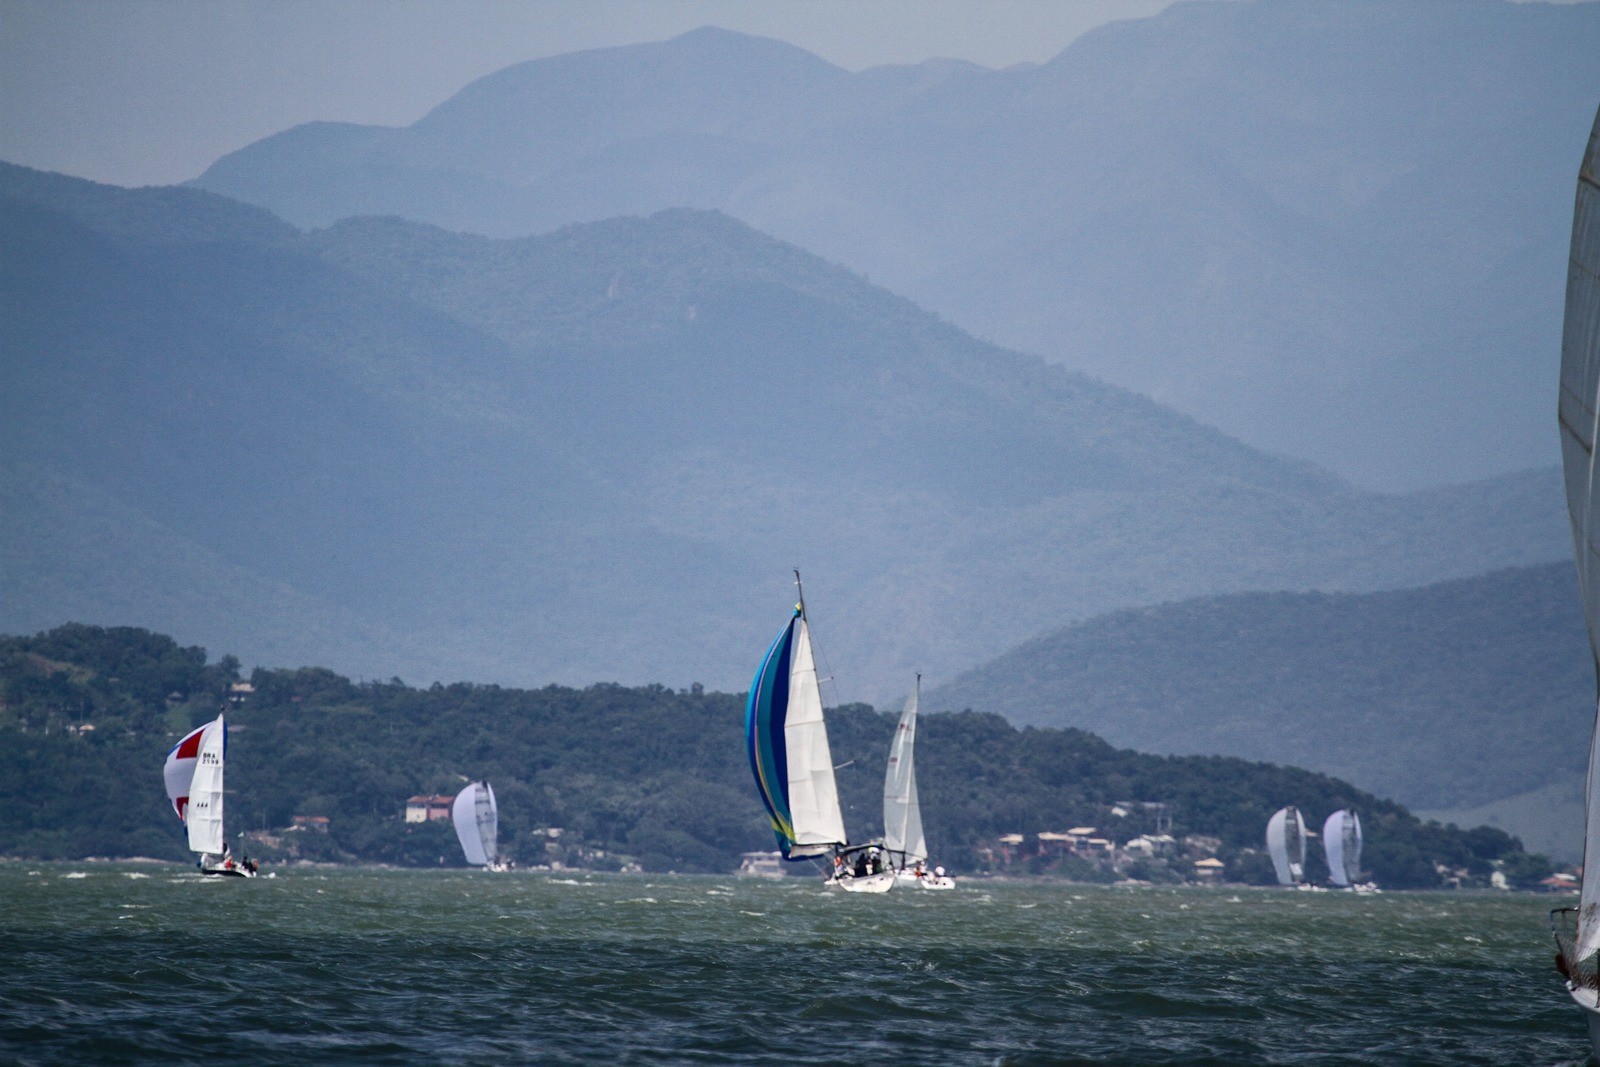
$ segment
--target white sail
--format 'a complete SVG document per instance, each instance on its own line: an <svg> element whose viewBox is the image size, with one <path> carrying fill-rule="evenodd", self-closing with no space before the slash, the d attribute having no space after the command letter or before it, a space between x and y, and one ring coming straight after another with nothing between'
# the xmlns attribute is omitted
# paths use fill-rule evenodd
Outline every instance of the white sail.
<svg viewBox="0 0 1600 1067"><path fill-rule="evenodd" d="M467 862L476 866L492 865L497 856L497 808L492 789L486 781L471 783L456 796L452 805L452 820Z"/></svg>
<svg viewBox="0 0 1600 1067"><path fill-rule="evenodd" d="M1579 172L1568 273L1559 401L1559 418L1566 489L1581 596L1595 663L1600 664L1600 508L1596 490L1596 439L1600 424L1600 117L1598 113ZM1600 784L1597 780L1596 753L1600 751L1599 732L1592 740L1587 788L1584 868L1576 940L1569 957L1575 962L1587 959L1600 949L1600 879L1588 872L1600 872ZM1600 732L1600 712L1597 708L1596 730Z"/></svg>
<svg viewBox="0 0 1600 1067"><path fill-rule="evenodd" d="M1345 822L1344 829L1345 834L1344 851L1347 878L1354 884L1362 874L1361 855L1363 843L1361 825L1358 814L1352 811Z"/></svg>
<svg viewBox="0 0 1600 1067"><path fill-rule="evenodd" d="M1338 886L1349 886L1358 878L1362 841L1359 818L1354 812L1341 808L1329 816L1323 826L1323 840L1331 884Z"/></svg>
<svg viewBox="0 0 1600 1067"><path fill-rule="evenodd" d="M790 671L788 712L785 724L785 740L788 762L787 781L789 802L796 849L790 854L821 853L828 847L847 842L838 796L808 626L803 616L795 622L797 630Z"/></svg>
<svg viewBox="0 0 1600 1067"><path fill-rule="evenodd" d="M225 840L223 827L224 765L226 741L226 728L223 716L219 717L203 731L196 759L185 810L188 844L191 851L206 854L221 854Z"/></svg>
<svg viewBox="0 0 1600 1067"><path fill-rule="evenodd" d="M920 686L920 674L902 713L891 748L886 772L883 798L884 810L885 849L892 854L903 854L903 861L907 866L927 859L927 850L923 832L914 771L914 750Z"/></svg>
<svg viewBox="0 0 1600 1067"><path fill-rule="evenodd" d="M480 782L480 789L475 802L475 811L480 840L486 855L491 865L498 861L497 844L497 806L492 788L487 781Z"/></svg>
<svg viewBox="0 0 1600 1067"><path fill-rule="evenodd" d="M1305 853L1305 838L1302 820L1297 808L1291 806L1280 809L1269 820L1266 837L1268 848L1279 884L1289 886L1303 880Z"/></svg>

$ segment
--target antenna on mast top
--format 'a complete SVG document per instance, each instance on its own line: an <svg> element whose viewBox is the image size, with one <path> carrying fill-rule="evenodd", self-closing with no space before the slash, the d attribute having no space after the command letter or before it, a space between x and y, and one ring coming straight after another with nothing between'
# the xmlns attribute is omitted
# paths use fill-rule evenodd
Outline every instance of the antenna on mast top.
<svg viewBox="0 0 1600 1067"><path fill-rule="evenodd" d="M803 619L805 617L803 591L799 569L794 569L795 581L798 596L797 611Z"/></svg>

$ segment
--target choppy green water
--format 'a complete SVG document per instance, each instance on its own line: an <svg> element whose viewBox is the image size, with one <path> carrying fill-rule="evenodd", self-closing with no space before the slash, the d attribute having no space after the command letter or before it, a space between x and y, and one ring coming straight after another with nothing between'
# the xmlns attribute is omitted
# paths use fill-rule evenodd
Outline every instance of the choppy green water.
<svg viewBox="0 0 1600 1067"><path fill-rule="evenodd" d="M1549 898L1393 893L1374 897L1265 891L1122 889L968 882L951 894L902 889L881 898L828 893L811 881L358 870L286 870L256 881L204 880L183 867L0 863L0 1061L25 1064L191 1062L225 1056L229 1063L791 1063L889 1058L896 1064L1580 1064L1588 1058L1583 1022L1555 979L1545 921Z"/></svg>

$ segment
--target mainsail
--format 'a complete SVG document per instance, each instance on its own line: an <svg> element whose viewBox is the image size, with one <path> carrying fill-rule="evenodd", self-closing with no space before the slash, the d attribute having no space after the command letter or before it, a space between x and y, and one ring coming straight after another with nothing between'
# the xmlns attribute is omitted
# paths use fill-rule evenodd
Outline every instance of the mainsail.
<svg viewBox="0 0 1600 1067"><path fill-rule="evenodd" d="M1297 808L1291 806L1280 809L1269 820L1266 837L1268 848L1279 884L1290 885L1298 883L1303 879L1305 856L1305 838L1302 819Z"/></svg>
<svg viewBox="0 0 1600 1067"><path fill-rule="evenodd" d="M927 850L923 832L914 771L914 746L920 687L920 674L903 710L891 747L885 779L883 799L884 809L885 849L907 866L927 859Z"/></svg>
<svg viewBox="0 0 1600 1067"><path fill-rule="evenodd" d="M492 789L486 781L471 783L457 795L452 805L452 820L467 862L476 866L491 866L497 858L497 807Z"/></svg>
<svg viewBox="0 0 1600 1067"><path fill-rule="evenodd" d="M1600 434L1600 116L1598 112L1579 173L1568 273L1558 409L1566 489L1580 589L1593 655L1600 673L1600 510L1596 489L1596 439ZM1569 955L1574 962L1586 960L1600 948L1600 879L1588 873L1600 870L1600 783L1597 779L1597 758L1600 754L1600 708L1597 704L1596 733L1592 736L1586 795L1586 824L1583 877L1576 938Z"/></svg>
<svg viewBox="0 0 1600 1067"><path fill-rule="evenodd" d="M1343 808L1329 815L1323 826L1323 840L1330 880L1334 886L1349 887L1359 875L1362 839L1359 819L1355 812Z"/></svg>
<svg viewBox="0 0 1600 1067"><path fill-rule="evenodd" d="M746 724L747 751L759 793L769 813L778 844L785 858L796 859L825 855L847 842L842 819L803 599L770 647L754 678L747 705Z"/></svg>

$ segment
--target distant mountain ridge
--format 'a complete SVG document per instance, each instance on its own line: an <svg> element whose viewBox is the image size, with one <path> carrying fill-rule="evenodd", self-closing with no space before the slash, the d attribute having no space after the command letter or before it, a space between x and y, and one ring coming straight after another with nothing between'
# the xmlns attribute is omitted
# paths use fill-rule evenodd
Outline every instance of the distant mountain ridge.
<svg viewBox="0 0 1600 1067"><path fill-rule="evenodd" d="M516 242L458 235L398 220L360 220L302 235L260 211L196 190L122 190L0 165L0 208L13 243L0 264L0 350L9 378L0 402L0 490L29 506L7 529L12 596L0 598L0 631L29 632L73 620L158 627L188 642L214 646L219 603L235 604L227 645L252 662L320 662L359 677L588 684L601 680L741 687L790 602L789 568L801 567L837 700L896 700L918 669L933 683L1071 619L1152 601L1256 588L1381 590L1562 557L1569 550L1553 468L1404 497L1363 493L1310 464L1262 454L1145 398L979 341L845 270L716 213L678 211L576 227ZM137 515L154 542L81 536ZM166 617L122 614L141 599ZM250 598L295 607L256 614Z"/></svg>
<svg viewBox="0 0 1600 1067"><path fill-rule="evenodd" d="M352 215L392 215L503 237L675 207L714 209L864 274L992 342L1045 356L1165 402L1266 450L1309 458L1366 486L1400 489L1465 481L1552 461L1547 424L1575 175L1600 83L1600 4L1509 4L1497 0L1250 0L1172 5L1154 17L1113 23L1085 35L1048 63L997 72L948 60L850 73L785 43L706 28L663 42L581 52L518 64L476 81L405 129L313 122L220 158L195 184L270 208L299 225L322 226Z"/></svg>
<svg viewBox="0 0 1600 1067"><path fill-rule="evenodd" d="M1477 808L1583 778L1593 720L1594 677L1573 565L1565 561L1417 588L1364 594L1242 593L1116 612L1058 629L923 695L926 708L984 708L1021 724L1088 729L1117 744L1168 754L1222 754L1314 768L1421 809ZM1574 851L1582 838L1581 806L1567 813L1564 854Z"/></svg>

